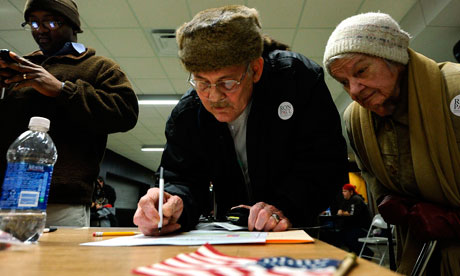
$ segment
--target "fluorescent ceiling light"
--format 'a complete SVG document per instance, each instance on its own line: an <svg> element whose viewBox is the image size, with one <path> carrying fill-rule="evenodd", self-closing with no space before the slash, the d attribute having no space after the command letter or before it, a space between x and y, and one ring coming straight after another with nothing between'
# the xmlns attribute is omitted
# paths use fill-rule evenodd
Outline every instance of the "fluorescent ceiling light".
<svg viewBox="0 0 460 276"><path fill-rule="evenodd" d="M160 152L164 151L164 146L158 145L154 146L142 146L141 151L150 152Z"/></svg>
<svg viewBox="0 0 460 276"><path fill-rule="evenodd" d="M175 105L180 101L178 100L139 100L138 104L139 103L141 105Z"/></svg>
<svg viewBox="0 0 460 276"><path fill-rule="evenodd" d="M176 105L180 99L180 95L138 95L138 101L139 105Z"/></svg>

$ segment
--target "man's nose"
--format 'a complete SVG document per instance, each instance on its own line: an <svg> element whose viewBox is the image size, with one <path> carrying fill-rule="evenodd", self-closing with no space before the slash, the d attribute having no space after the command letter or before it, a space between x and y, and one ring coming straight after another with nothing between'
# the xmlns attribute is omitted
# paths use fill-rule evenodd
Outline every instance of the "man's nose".
<svg viewBox="0 0 460 276"><path fill-rule="evenodd" d="M39 33L45 33L51 31L41 23L38 26L38 27L35 31Z"/></svg>
<svg viewBox="0 0 460 276"><path fill-rule="evenodd" d="M225 98L225 94L220 91L216 85L213 85L209 87L209 94L208 99L213 102L217 102L220 101Z"/></svg>

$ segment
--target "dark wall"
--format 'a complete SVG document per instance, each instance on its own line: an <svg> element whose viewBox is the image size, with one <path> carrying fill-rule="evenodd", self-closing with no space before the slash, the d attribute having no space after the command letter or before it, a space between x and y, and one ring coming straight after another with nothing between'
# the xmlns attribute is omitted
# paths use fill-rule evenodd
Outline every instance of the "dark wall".
<svg viewBox="0 0 460 276"><path fill-rule="evenodd" d="M148 185L153 185L154 181L154 174L155 172L140 165L112 151L107 148L104 158L100 167L100 171L99 175L105 178L106 174L108 173L120 176Z"/></svg>
<svg viewBox="0 0 460 276"><path fill-rule="evenodd" d="M155 177L154 174L155 172L140 165L112 151L107 149L103 160L100 167L100 171L99 175L105 179L105 183L113 187L115 190L117 198L115 202L116 214L119 226L126 227L135 226L132 222L132 218L137 207L137 203L142 196L146 193L149 188L153 186Z"/></svg>

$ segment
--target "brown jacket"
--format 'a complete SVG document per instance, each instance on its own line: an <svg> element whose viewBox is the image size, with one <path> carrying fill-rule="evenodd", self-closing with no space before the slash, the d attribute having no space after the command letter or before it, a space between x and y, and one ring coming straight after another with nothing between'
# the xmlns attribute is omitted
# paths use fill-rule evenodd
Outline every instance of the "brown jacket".
<svg viewBox="0 0 460 276"><path fill-rule="evenodd" d="M103 157L106 146L108 134L128 130L136 125L138 114L138 107L137 98L126 76L115 62L107 58L95 55L95 50L90 48L78 56L69 55L46 57L39 50L25 57L34 63L42 66L59 80L66 83L61 94L55 98L46 97L30 87L24 88L17 91L7 90L4 99L0 101L0 128L2 129L0 137L0 176L2 180L6 167L6 152L9 146L20 134L28 129L29 119L34 116L40 116L50 119L51 123L49 133L55 144L58 152L58 158L54 168L48 203L83 204L91 204L93 184L99 172L99 165Z"/></svg>

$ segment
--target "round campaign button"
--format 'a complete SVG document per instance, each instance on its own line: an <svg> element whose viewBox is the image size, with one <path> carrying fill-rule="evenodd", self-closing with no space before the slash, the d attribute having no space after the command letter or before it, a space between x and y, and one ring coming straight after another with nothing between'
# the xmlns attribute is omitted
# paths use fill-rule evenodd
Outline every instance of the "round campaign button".
<svg viewBox="0 0 460 276"><path fill-rule="evenodd" d="M457 95L457 96L453 98L450 104L450 109L453 114L457 116L460 116L460 95Z"/></svg>
<svg viewBox="0 0 460 276"><path fill-rule="evenodd" d="M292 104L288 102L284 102L282 103L281 103L278 109L278 113L279 117L283 120L287 120L292 117L292 116L294 112L294 108Z"/></svg>

